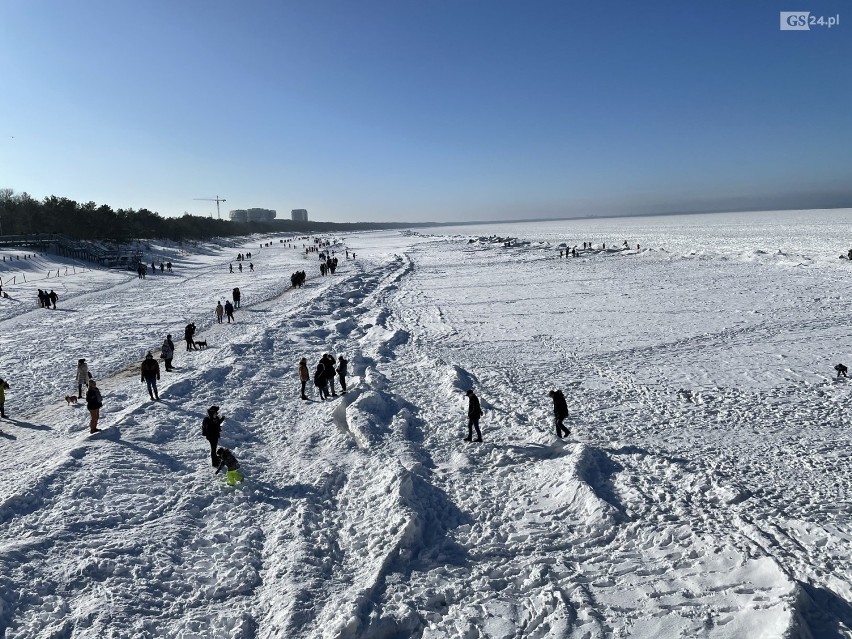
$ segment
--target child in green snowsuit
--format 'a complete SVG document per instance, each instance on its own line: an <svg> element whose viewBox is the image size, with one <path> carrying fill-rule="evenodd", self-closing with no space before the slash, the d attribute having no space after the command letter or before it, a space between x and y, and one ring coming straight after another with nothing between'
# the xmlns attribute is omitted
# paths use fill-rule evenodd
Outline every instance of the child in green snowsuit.
<svg viewBox="0 0 852 639"><path fill-rule="evenodd" d="M223 467L227 466L226 480L229 485L233 486L237 481L242 482L244 478L238 471L239 467L239 463L231 451L223 447L217 449L217 453L220 463L215 474L217 474Z"/></svg>

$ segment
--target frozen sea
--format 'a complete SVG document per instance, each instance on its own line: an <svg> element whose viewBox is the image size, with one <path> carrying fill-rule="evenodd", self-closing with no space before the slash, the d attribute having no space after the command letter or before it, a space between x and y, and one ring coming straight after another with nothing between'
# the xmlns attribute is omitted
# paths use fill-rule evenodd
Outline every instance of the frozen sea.
<svg viewBox="0 0 852 639"><path fill-rule="evenodd" d="M852 262L838 258L852 247L852 210L833 210L623 218L447 227L328 236L341 265L334 276L320 277L317 255L283 234L182 246L147 243L145 260L172 260L175 273L137 276L43 254L24 261L25 249L0 251L0 278L11 299L0 299L0 376L9 381L0 444L7 481L0 483L0 637L317 638L330 639L616 637L852 637L849 380L835 378L835 363L852 364L852 342L846 321ZM304 356L312 369L325 351L349 359L348 392L326 401L299 399L297 361ZM226 416L221 444L234 450L247 481L231 488L213 470L199 424L212 403ZM89 436L86 406L66 403L79 357L85 357L104 394L103 433ZM160 402L151 402L138 367L148 349L157 354L167 332L174 335L176 371L160 375ZM475 388L484 408L482 444L466 443L466 389ZM570 437L556 438L548 390L560 387L568 398ZM234 324L217 324L212 309L238 285L244 296ZM186 351L181 338L188 322L196 322L207 350ZM53 288L60 296L57 310L38 308L36 288ZM237 252L251 251L255 272L228 272ZM306 270L306 287L292 290L288 276ZM578 257L559 258L560 247L576 245Z"/></svg>

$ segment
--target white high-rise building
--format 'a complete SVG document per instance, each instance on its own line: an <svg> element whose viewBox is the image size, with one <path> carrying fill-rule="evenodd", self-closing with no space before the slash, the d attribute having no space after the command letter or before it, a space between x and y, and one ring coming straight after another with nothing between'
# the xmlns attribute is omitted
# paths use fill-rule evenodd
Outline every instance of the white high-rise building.
<svg viewBox="0 0 852 639"><path fill-rule="evenodd" d="M291 212L291 217L292 221L297 221L308 222L308 213L306 209L292 209Z"/></svg>
<svg viewBox="0 0 852 639"><path fill-rule="evenodd" d="M230 220L234 222L265 222L274 220L276 218L277 212L273 210L258 208L250 208L252 209L231 210L229 213Z"/></svg>

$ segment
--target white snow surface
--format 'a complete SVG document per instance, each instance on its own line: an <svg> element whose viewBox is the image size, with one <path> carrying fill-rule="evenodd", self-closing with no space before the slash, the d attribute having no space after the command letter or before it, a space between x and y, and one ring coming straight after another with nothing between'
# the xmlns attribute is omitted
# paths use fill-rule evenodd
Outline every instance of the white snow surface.
<svg viewBox="0 0 852 639"><path fill-rule="evenodd" d="M12 299L0 299L0 375L9 382L0 438L5 479L0 486L0 635L8 639L39 637L312 638L326 639L616 637L851 637L852 627L849 381L835 378L834 363L852 364L848 311L852 263L844 259L852 210L565 221L351 234L331 246L341 263L335 276L320 277L317 257L272 236L178 247L151 243L145 259L172 259L175 273L137 276L45 255L15 260L31 251L4 249L0 276ZM328 401L300 401L297 362L304 355L311 371L325 351L350 359L349 391ZM235 451L247 480L232 488L212 468L200 421L212 403L226 416L221 443ZM86 357L104 395L100 434L89 436L86 403L67 405L79 357ZM159 402L149 401L138 367L148 349L158 353L166 332L174 336L176 371L161 374ZM467 388L475 388L484 408L482 444L465 443ZM563 388L570 408L570 438L555 437L548 389ZM216 324L213 309L237 285L244 296L234 324ZM182 340L184 324L195 321L208 349L187 352ZM251 251L256 272L228 273L237 251ZM37 308L36 288L54 289L60 296L57 310ZM586 242L595 248L561 260L558 248ZM300 268L309 274L305 287L291 290L289 275Z"/></svg>

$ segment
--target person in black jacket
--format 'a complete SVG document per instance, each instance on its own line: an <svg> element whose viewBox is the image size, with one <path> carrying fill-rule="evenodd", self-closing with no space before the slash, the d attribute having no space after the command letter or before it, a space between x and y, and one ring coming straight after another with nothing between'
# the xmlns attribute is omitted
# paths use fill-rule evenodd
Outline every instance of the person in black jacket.
<svg viewBox="0 0 852 639"><path fill-rule="evenodd" d="M318 363L313 377L314 384L318 389L321 401L327 399L329 395L328 386L328 380L324 356Z"/></svg>
<svg viewBox="0 0 852 639"><path fill-rule="evenodd" d="M341 354L338 359L338 365L337 372L343 394L347 392L346 382L347 370L348 361Z"/></svg>
<svg viewBox="0 0 852 639"><path fill-rule="evenodd" d="M149 351L146 356L145 360L142 362L140 371L141 375L141 381L147 384L147 389L152 400L159 399L156 381L160 379L160 370L158 362L153 358L153 353Z"/></svg>
<svg viewBox="0 0 852 639"><path fill-rule="evenodd" d="M334 380L336 372L335 369L335 361L332 355L326 353L323 357L323 361L325 368L326 377L331 396L336 397L337 395L334 388Z"/></svg>
<svg viewBox="0 0 852 639"><path fill-rule="evenodd" d="M557 437L563 437L562 431L564 431L564 436L570 435L570 430L562 424L568 416L569 412L568 411L566 400L561 390L550 390L549 395L553 401L554 412L556 433Z"/></svg>
<svg viewBox="0 0 852 639"><path fill-rule="evenodd" d="M217 452L218 441L221 434L221 425L224 420L224 416L219 416L219 407L214 405L209 408L202 424L202 435L207 439L210 444L211 450L211 459L213 467L219 467L220 461Z"/></svg>
<svg viewBox="0 0 852 639"><path fill-rule="evenodd" d="M94 379L89 379L88 388L86 395L87 408L90 413L90 433L100 432L97 426L99 419L99 411L102 406L102 397L100 392Z"/></svg>
<svg viewBox="0 0 852 639"><path fill-rule="evenodd" d="M478 398L473 390L469 390L465 393L469 399L468 414L468 436L463 440L470 442L472 439L473 429L475 428L477 435L476 442L482 442L482 437L479 425L479 421L482 415L482 409Z"/></svg>
<svg viewBox="0 0 852 639"><path fill-rule="evenodd" d="M193 338L196 331L196 327L195 323L189 323L185 328L184 338L187 346L187 351L195 349L194 340Z"/></svg>

